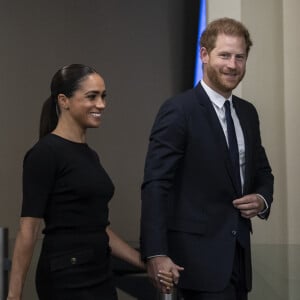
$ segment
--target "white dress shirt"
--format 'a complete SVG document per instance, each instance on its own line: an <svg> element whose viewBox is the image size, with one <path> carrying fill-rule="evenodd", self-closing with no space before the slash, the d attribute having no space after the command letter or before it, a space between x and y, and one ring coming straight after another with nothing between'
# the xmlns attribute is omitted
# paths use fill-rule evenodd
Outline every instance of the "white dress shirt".
<svg viewBox="0 0 300 300"><path fill-rule="evenodd" d="M243 132L237 115L234 107L232 103L232 95L227 99L213 90L202 80L201 84L204 89L209 97L212 103L218 117L223 130L228 146L228 137L226 120L225 113L225 108L224 104L226 100L229 100L231 108L231 114L234 124L237 139L239 154L239 158L240 172L242 191L244 186L245 166L245 144Z"/></svg>
<svg viewBox="0 0 300 300"><path fill-rule="evenodd" d="M237 115L234 107L232 103L232 95L227 99L222 96L209 87L202 79L201 84L211 101L218 117L221 125L223 129L226 140L228 146L228 140L227 127L225 113L225 108L224 104L226 100L229 100L231 109L231 114L234 124L237 139L239 154L240 171L242 191L243 191L245 174L245 144L243 132ZM263 218L263 214L268 210L268 204L265 198L259 194L255 194L259 197L264 201L265 205L265 209L259 213L258 212L259 217Z"/></svg>

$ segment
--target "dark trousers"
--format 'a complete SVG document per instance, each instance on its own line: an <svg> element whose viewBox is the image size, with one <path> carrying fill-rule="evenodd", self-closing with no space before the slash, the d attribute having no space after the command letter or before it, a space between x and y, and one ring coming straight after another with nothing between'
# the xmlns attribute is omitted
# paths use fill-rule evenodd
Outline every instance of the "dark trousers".
<svg viewBox="0 0 300 300"><path fill-rule="evenodd" d="M248 300L248 293L246 287L246 279L244 252L243 248L237 242L232 274L230 281L228 286L224 290L216 292L207 292L192 290L181 289L180 292L184 300Z"/></svg>

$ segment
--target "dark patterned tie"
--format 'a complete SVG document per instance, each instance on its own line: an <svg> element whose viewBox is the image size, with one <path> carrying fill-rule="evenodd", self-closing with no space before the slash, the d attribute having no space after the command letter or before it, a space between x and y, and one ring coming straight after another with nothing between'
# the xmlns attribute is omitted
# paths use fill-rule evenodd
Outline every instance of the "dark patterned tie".
<svg viewBox="0 0 300 300"><path fill-rule="evenodd" d="M233 167L235 178L237 188L240 195L241 195L242 191L241 185L240 170L239 157L239 153L237 139L233 120L231 114L230 102L226 99L224 106L225 104L225 114L227 126L228 142L229 151L231 160Z"/></svg>

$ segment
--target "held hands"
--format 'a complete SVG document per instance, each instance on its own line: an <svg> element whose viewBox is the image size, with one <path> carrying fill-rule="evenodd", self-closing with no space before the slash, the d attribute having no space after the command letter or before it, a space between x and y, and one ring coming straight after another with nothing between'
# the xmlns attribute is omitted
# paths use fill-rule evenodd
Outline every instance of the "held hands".
<svg viewBox="0 0 300 300"><path fill-rule="evenodd" d="M157 285L159 289L163 291L165 293L169 293L173 287L174 285L173 281L173 277L172 272L162 271L164 270L159 270L157 276L157 280L159 281L160 285L160 286Z"/></svg>
<svg viewBox="0 0 300 300"><path fill-rule="evenodd" d="M173 286L173 284L177 284L179 279L179 271L182 271L184 268L177 265L167 256L159 256L151 258L147 261L147 268L148 274L154 286L164 293L170 293Z"/></svg>
<svg viewBox="0 0 300 300"><path fill-rule="evenodd" d="M7 296L6 300L21 300L21 297L20 296L18 297Z"/></svg>
<svg viewBox="0 0 300 300"><path fill-rule="evenodd" d="M233 202L234 207L240 210L241 216L248 219L254 217L265 208L265 204L263 199L256 194L250 194L242 197L238 199L235 199Z"/></svg>

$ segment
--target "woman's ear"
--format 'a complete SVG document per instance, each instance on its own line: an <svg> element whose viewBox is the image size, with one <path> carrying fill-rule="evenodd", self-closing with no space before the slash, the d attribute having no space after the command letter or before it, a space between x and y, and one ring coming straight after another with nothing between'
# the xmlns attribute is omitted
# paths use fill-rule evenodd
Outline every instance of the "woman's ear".
<svg viewBox="0 0 300 300"><path fill-rule="evenodd" d="M69 108L69 100L67 96L63 94L58 94L57 98L58 104L61 109L68 110Z"/></svg>

